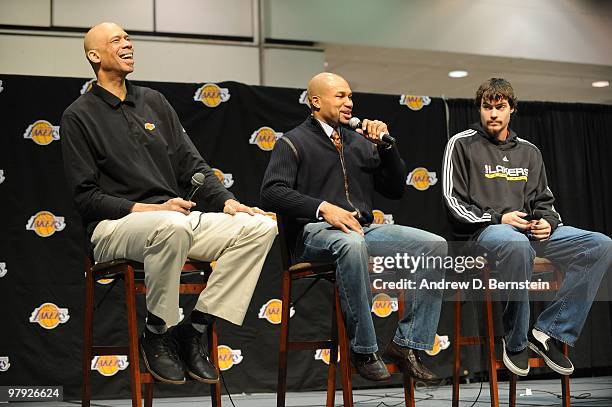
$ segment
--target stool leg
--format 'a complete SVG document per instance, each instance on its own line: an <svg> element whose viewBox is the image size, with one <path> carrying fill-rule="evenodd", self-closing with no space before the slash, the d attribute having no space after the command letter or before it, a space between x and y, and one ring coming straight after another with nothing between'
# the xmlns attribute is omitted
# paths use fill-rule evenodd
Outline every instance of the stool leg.
<svg viewBox="0 0 612 407"><path fill-rule="evenodd" d="M511 407L515 407L516 405L516 399L517 381L518 377L516 374L510 373L509 390L509 406Z"/></svg>
<svg viewBox="0 0 612 407"><path fill-rule="evenodd" d="M403 374L403 383L404 389L405 407L415 407L414 392L414 379L406 374Z"/></svg>
<svg viewBox="0 0 612 407"><path fill-rule="evenodd" d="M208 331L208 341L210 349L210 357L213 364L216 368L219 376L220 377L219 361L218 356L218 338L216 324L213 320L211 327ZM213 407L221 407L221 379L216 383L211 384L211 399Z"/></svg>
<svg viewBox="0 0 612 407"><path fill-rule="evenodd" d="M341 307L339 293L337 287L335 287L334 292L339 341L340 349L340 363L342 379L344 407L353 407L351 370L350 354L347 334Z"/></svg>
<svg viewBox="0 0 612 407"><path fill-rule="evenodd" d="M569 376L561 375L562 395L562 403L563 407L570 407L570 400L571 392L570 394ZM567 344L563 344L563 353L565 356L569 356L569 347Z"/></svg>
<svg viewBox="0 0 612 407"><path fill-rule="evenodd" d="M452 407L459 407L460 376L461 362L461 344L460 346L461 338L461 327L462 317L461 312L462 308L460 291L457 291L454 307L454 331L453 354L454 361L453 364L453 377L452 400Z"/></svg>
<svg viewBox="0 0 612 407"><path fill-rule="evenodd" d="M329 362L327 384L326 407L333 407L335 403L336 382L335 382L337 362L338 362L338 325L336 315L336 302L335 299L332 305L331 322L331 338L330 357Z"/></svg>
<svg viewBox="0 0 612 407"><path fill-rule="evenodd" d="M145 407L152 407L153 405L153 382L149 382L145 384L145 393L144 395Z"/></svg>
<svg viewBox="0 0 612 407"><path fill-rule="evenodd" d="M287 270L283 270L282 275L282 281L281 304L282 304L279 349L279 362L277 386L277 407L284 407L285 403L287 380L287 363L288 341L290 318L291 282L291 276Z"/></svg>
<svg viewBox="0 0 612 407"><path fill-rule="evenodd" d="M125 297L127 312L129 350L128 352L130 381L132 396L132 407L142 407L141 383L139 363L138 338L135 290L134 275L134 270L132 266L127 265L124 275L125 285Z"/></svg>
<svg viewBox="0 0 612 407"><path fill-rule="evenodd" d="M94 286L93 273L91 269L91 265L89 259L86 259L85 270L86 277L85 286L85 297L84 324L83 347L83 357L82 366L83 370L82 397L82 406L89 407L91 398L91 366L93 338L93 315L94 293Z"/></svg>
<svg viewBox="0 0 612 407"><path fill-rule="evenodd" d="M485 313L486 337L486 343L487 359L489 374L491 405L495 407L499 406L498 386L497 377L497 372L495 350L495 339L493 325L493 310L490 290L487 288L485 291L485 299L484 303ZM486 283L488 286L488 280L489 274L485 272L486 278Z"/></svg>

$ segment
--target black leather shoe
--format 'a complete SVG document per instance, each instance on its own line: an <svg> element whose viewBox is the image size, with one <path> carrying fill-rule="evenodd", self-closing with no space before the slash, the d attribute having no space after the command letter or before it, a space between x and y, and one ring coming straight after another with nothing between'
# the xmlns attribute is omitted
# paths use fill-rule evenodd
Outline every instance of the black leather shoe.
<svg viewBox="0 0 612 407"><path fill-rule="evenodd" d="M176 343L173 338L168 332L163 334L156 334L147 332L145 327L145 332L143 332L140 338L140 349L146 368L154 378L162 382L176 384L182 384L186 382L184 371L184 367L177 353Z"/></svg>
<svg viewBox="0 0 612 407"><path fill-rule="evenodd" d="M184 363L188 373L191 377L201 382L210 384L219 382L219 375L217 369L210 360L207 348L202 339L203 335L198 332L190 324L184 324L174 328L172 334L176 339L178 343L179 353L180 357Z"/></svg>
<svg viewBox="0 0 612 407"><path fill-rule="evenodd" d="M399 346L393 340L387 347L383 357L390 359L397 364L402 373L409 375L415 379L430 383L440 381L440 378L428 369L421 361L417 350L411 348Z"/></svg>
<svg viewBox="0 0 612 407"><path fill-rule="evenodd" d="M350 350L350 359L357 371L363 378L374 381L382 381L390 379L390 375L383 361L378 356L376 353L364 354L357 353Z"/></svg>

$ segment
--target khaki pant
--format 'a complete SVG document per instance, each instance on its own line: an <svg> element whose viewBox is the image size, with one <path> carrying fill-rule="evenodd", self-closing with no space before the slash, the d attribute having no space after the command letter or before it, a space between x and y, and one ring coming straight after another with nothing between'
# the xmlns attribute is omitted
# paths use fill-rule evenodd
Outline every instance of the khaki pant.
<svg viewBox="0 0 612 407"><path fill-rule="evenodd" d="M147 290L146 301L148 311L163 319L169 327L179 322L179 280L182 267L187 258L204 261L218 261L208 281L206 289L200 294L195 309L224 319L238 325L242 324L267 254L277 233L276 222L263 215L252 216L245 213L238 213L234 216L222 213L203 213L196 211L187 216L173 211L134 212L118 220L104 220L97 225L92 236L95 261L102 262L124 258L144 263Z"/></svg>

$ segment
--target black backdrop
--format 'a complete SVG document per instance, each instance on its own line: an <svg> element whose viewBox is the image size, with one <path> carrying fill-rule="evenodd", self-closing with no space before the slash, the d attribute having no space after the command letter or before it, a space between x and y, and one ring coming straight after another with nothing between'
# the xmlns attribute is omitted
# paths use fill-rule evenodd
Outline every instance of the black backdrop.
<svg viewBox="0 0 612 407"><path fill-rule="evenodd" d="M83 255L83 231L64 182L59 140L52 140L54 132L39 126L28 132L28 126L42 119L57 127L63 110L78 97L87 79L0 75L0 129L0 208L3 215L0 235L0 297L2 316L0 339L0 385L64 385L66 398L78 398L80 388L82 312L84 298ZM608 106L523 102L512 124L521 136L540 146L546 162L550 184L558 199L556 206L568 224L612 234L611 189L608 177L611 173L612 108ZM255 131L265 126L282 133L300 123L308 114L308 107L300 103L301 89L259 87L230 82L217 84L229 92L229 99L212 108L193 98L201 84L150 83L141 83L162 92L178 112L183 125L206 160L234 181L228 188L244 203L259 205L259 187L270 153L250 142ZM429 98L356 93L354 113L361 118L380 118L388 123L410 170L422 167L431 173L423 191L408 184L402 201L376 200L376 208L393 217L395 223L414 226L447 236L448 228L440 191L440 166L447 137L478 119L470 101ZM222 373L232 393L275 391L279 326L259 316L263 304L280 297L279 258L276 246L269 255L243 327L220 322L220 343L234 349L233 365ZM590 369L612 367L611 302L596 303L572 358L580 372L590 374ZM328 329L330 287L322 286L297 305L292 325L304 337ZM126 340L121 289L112 290L96 315L95 336L111 344ZM311 352L294 352L290 358L289 385L292 390L324 388L326 365ZM127 397L129 389L123 362L111 359L106 376L93 372L95 397ZM27 228L33 215L45 210L64 219L65 227L47 227L48 237L42 237ZM386 318L374 316L382 347L391 339L396 319L394 314ZM428 359L428 363L442 375L450 375L450 349ZM161 385L163 394L194 394L207 391L206 386L191 385L176 387ZM442 336L452 333L452 303L445 303L438 331ZM468 374L483 370L476 347L463 355ZM195 299L184 298L180 301L187 315ZM609 275L604 281L602 291L610 292L612 285ZM98 299L110 286L97 285ZM36 309L49 302L46 315ZM39 322L56 325L53 329L44 329ZM356 386L373 384L356 379ZM476 328L467 318L467 330Z"/></svg>

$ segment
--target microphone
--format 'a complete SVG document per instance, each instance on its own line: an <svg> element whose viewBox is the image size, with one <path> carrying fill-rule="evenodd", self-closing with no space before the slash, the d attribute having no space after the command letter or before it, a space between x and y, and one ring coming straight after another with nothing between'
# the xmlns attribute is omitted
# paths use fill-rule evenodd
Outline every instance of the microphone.
<svg viewBox="0 0 612 407"><path fill-rule="evenodd" d="M196 173L192 176L191 180L191 184L192 186L188 194L185 199L187 201L191 201L196 192L203 184L205 179L205 175L202 173Z"/></svg>
<svg viewBox="0 0 612 407"><path fill-rule="evenodd" d="M392 145L396 143L396 139L388 134L384 132L380 134L379 139L384 142L388 144L392 144ZM356 118L355 116L350 119L348 124L352 129L356 129L361 128L361 121L357 116Z"/></svg>

